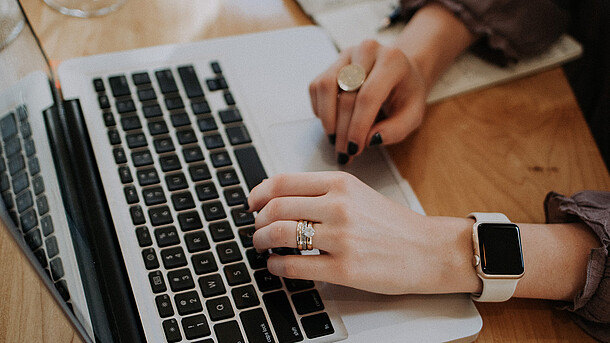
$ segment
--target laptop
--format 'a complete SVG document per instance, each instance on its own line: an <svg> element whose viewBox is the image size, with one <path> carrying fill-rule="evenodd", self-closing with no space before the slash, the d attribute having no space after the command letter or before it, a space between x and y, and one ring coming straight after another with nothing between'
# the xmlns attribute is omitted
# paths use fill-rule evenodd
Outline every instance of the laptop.
<svg viewBox="0 0 610 343"><path fill-rule="evenodd" d="M307 88L311 80L337 58L337 50L322 29L312 26L78 58L61 62L54 76L43 51L21 8L16 6L18 20L0 36L0 149L0 179L3 222L84 340L96 342L324 342L473 341L482 327L481 317L467 294L386 296L319 282L278 278L265 269L265 255L253 250L254 215L243 211L243 202L252 188L266 177L283 172L334 170L347 171L390 198L423 214L422 208L408 183L402 178L383 148L369 149L346 168L336 164L333 150L311 109ZM272 251L281 254L300 254L298 250L285 248Z"/></svg>

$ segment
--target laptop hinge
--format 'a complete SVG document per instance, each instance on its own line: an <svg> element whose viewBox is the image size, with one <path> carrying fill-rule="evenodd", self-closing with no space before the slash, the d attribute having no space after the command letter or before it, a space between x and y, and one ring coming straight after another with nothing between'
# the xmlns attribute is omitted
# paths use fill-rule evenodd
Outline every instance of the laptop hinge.
<svg viewBox="0 0 610 343"><path fill-rule="evenodd" d="M87 254L91 256L95 273L108 323L112 336L112 341L123 342L136 342L145 341L142 327L118 242L90 141L79 100L63 100L63 111L53 111L54 118L45 117L53 145L54 159L61 159L56 165L64 168L58 173L61 180L62 193L66 195L65 199L68 215L72 222L73 230L77 230L79 235L85 239L89 248Z"/></svg>

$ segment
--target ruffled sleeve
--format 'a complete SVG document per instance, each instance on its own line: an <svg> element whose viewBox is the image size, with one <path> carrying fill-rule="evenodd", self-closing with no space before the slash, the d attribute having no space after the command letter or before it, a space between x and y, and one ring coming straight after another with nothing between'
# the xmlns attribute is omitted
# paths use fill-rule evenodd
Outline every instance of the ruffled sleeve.
<svg viewBox="0 0 610 343"><path fill-rule="evenodd" d="M440 3L456 15L466 26L469 30L480 38L473 47L473 51L488 60L500 65L504 65L539 53L556 41L567 28L569 21L569 12L559 5L560 0L401 0L403 15L407 18L424 5L430 2Z"/></svg>
<svg viewBox="0 0 610 343"><path fill-rule="evenodd" d="M610 192L592 191L583 191L573 195L571 198L552 192L548 194L545 200L545 211L547 223L576 222L581 222L585 224L598 236L602 247L591 250L587 270L587 278L584 289L575 296L573 303L562 307L571 311L574 321L588 333L592 336L604 342L610 342L610 261L609 257L610 237Z"/></svg>

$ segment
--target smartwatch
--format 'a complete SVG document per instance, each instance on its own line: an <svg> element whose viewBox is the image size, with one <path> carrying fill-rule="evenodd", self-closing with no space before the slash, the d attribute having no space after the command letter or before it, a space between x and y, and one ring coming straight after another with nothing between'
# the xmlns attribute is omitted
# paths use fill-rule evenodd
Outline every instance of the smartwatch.
<svg viewBox="0 0 610 343"><path fill-rule="evenodd" d="M479 277L482 281L483 287L481 294L472 294L472 299L481 302L502 302L511 298L519 280L524 274L524 264L519 227L510 221L503 213L479 213L470 213L468 217L476 219L473 228L473 247L474 253L473 264Z"/></svg>

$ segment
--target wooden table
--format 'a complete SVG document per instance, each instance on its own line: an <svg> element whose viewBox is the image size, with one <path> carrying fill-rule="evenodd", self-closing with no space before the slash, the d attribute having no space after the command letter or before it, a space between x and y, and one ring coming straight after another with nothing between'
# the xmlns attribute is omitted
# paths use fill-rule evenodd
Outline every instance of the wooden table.
<svg viewBox="0 0 610 343"><path fill-rule="evenodd" d="M610 190L610 178L562 71L556 69L531 77L493 88L457 97L431 106L421 128L407 140L388 149L403 175L410 183L428 215L464 216L471 211L500 211L516 222L544 223L542 201L550 189L567 195L582 189ZM73 57L163 44L195 41L201 39L310 24L310 20L292 0L218 0L194 1L130 0L116 12L100 18L80 19L64 16L45 6L41 0L22 0L23 5L49 56L54 62ZM0 230L0 342L64 342L80 340L25 260L19 254L4 230ZM570 320L566 312L556 310L553 302L538 300L514 299L502 304L476 304L485 323L477 341L593 341Z"/></svg>

